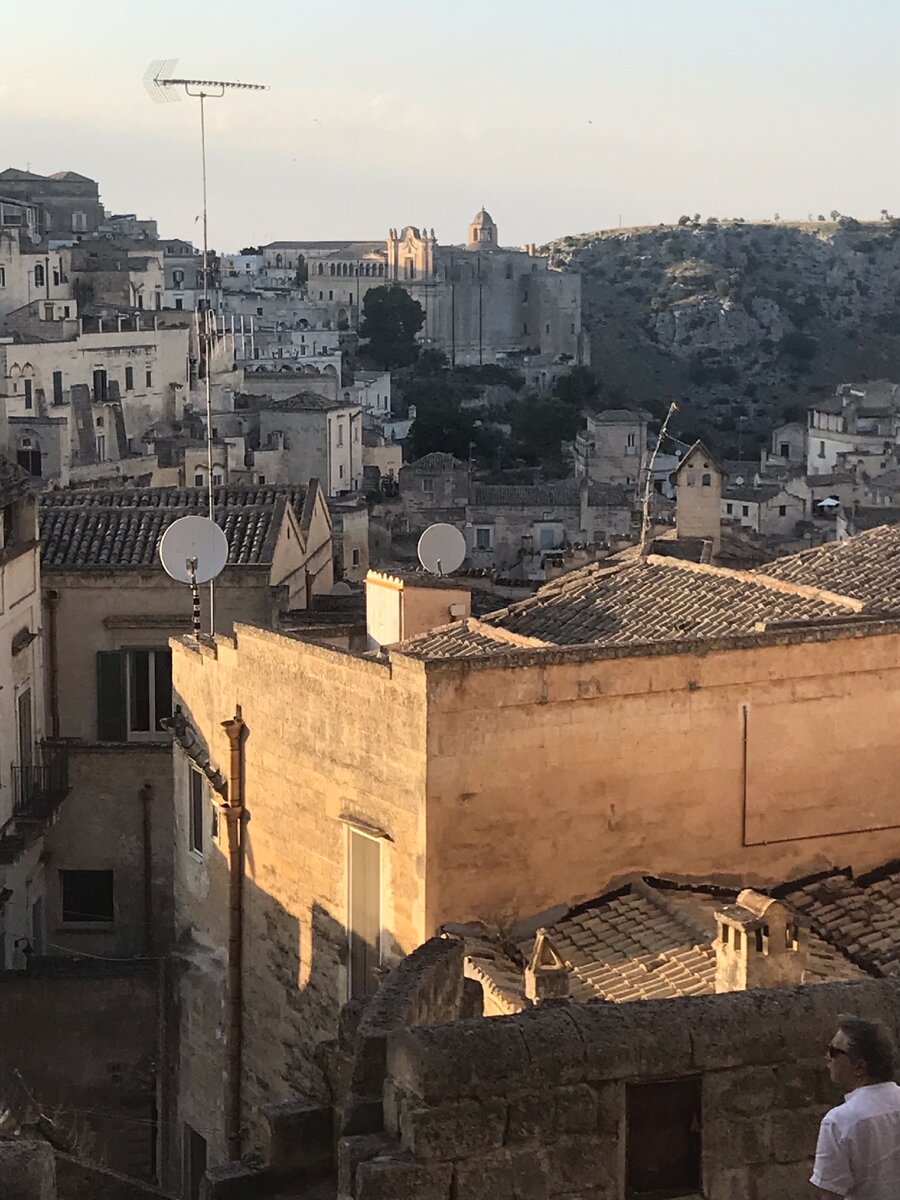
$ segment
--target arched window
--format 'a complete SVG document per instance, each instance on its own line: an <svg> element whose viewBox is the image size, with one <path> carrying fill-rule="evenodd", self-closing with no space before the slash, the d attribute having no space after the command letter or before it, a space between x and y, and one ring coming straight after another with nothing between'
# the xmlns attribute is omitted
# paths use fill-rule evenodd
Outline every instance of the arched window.
<svg viewBox="0 0 900 1200"><path fill-rule="evenodd" d="M281 253L276 254L275 263L276 267L279 268L283 265L283 257Z"/></svg>
<svg viewBox="0 0 900 1200"><path fill-rule="evenodd" d="M333 277L335 274L336 269L334 263L330 263L330 273Z"/></svg>
<svg viewBox="0 0 900 1200"><path fill-rule="evenodd" d="M37 263L34 267L34 282L36 287L43 287L45 283L45 270L43 264Z"/></svg>
<svg viewBox="0 0 900 1200"><path fill-rule="evenodd" d="M324 264L320 263L318 265L317 271L318 275L323 275L324 273Z"/></svg>

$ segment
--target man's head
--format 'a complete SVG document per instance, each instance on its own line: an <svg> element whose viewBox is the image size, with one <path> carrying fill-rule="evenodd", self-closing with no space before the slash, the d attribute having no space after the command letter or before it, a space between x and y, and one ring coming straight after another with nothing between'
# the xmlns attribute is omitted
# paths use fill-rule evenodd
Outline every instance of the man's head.
<svg viewBox="0 0 900 1200"><path fill-rule="evenodd" d="M852 1015L841 1015L838 1019L837 1031L832 1038L827 1051L827 1063L831 1079L846 1093L859 1087L894 1079L894 1045L890 1034L880 1022L866 1020Z"/></svg>

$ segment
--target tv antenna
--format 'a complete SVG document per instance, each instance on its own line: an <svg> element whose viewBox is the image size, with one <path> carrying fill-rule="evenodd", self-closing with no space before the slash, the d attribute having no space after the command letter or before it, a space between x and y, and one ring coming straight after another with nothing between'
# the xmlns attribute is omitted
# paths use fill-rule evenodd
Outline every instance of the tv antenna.
<svg viewBox="0 0 900 1200"><path fill-rule="evenodd" d="M430 525L420 536L417 547L418 559L423 568L430 573L441 577L452 573L460 567L466 555L466 544L464 535L454 526L444 523Z"/></svg>
<svg viewBox="0 0 900 1200"><path fill-rule="evenodd" d="M203 320L198 322L201 361L205 382L208 512L210 521L215 523L215 508L213 474L212 416L210 376L210 341L209 266L205 115L205 100L223 97L227 91L268 91L268 86L231 81L175 78L172 74L178 58L152 61L144 75L144 84L152 99L159 104L180 101L180 91L200 101L201 156L202 174L203 286ZM210 576L210 630L214 633L214 587Z"/></svg>
<svg viewBox="0 0 900 1200"><path fill-rule="evenodd" d="M170 577L178 582L190 584L192 597L192 614L194 635L199 638L201 627L199 584L214 581L227 563L229 548L225 534L216 522L201 516L185 516L174 521L163 533L159 541L158 552L163 568ZM215 633L211 616L211 633Z"/></svg>

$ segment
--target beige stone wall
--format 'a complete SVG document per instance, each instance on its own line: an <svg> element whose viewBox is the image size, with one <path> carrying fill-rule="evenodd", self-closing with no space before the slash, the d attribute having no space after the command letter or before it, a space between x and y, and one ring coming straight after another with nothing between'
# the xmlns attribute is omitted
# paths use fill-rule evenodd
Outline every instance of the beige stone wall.
<svg viewBox="0 0 900 1200"><path fill-rule="evenodd" d="M596 895L624 872L641 871L672 877L700 876L765 883L837 863L869 867L900 853L894 784L900 760L894 732L900 719L900 633L863 637L822 635L831 639L730 650L699 647L693 652L526 665L516 670L445 663L429 669L427 930L445 921L527 915L553 905ZM877 834L847 832L888 826Z"/></svg>
<svg viewBox="0 0 900 1200"><path fill-rule="evenodd" d="M722 499L722 476L714 462L703 454L702 450L694 450L678 469L676 499L676 529L678 537L698 537L712 540L714 553L718 553L721 538L720 523L723 510ZM709 483L704 487L703 478L708 478Z"/></svg>
<svg viewBox="0 0 900 1200"><path fill-rule="evenodd" d="M248 1121L262 1103L322 1092L324 1081L313 1059L316 1044L335 1030L339 1006L346 999L347 817L382 830L382 941L385 959L395 962L424 939L424 848L425 740L424 673L421 665L407 660L392 667L240 625L236 645L218 638L216 653L173 642L174 690L187 716L207 744L213 764L228 773L228 741L220 725L240 706L247 729L244 778L246 811L244 998L245 1002L244 1087ZM175 877L176 929L183 952L178 998L181 1071L177 1120L210 1130L210 1162L223 1159L224 981L227 920L225 822L221 819L219 841L200 859L187 848L188 763L182 754L175 754Z"/></svg>
<svg viewBox="0 0 900 1200"><path fill-rule="evenodd" d="M164 953L170 944L172 919L172 753L169 744L90 747L71 747L69 767L71 790L44 838L46 938L48 953L78 953L115 957ZM75 923L62 921L60 872L64 870L113 870L114 920L111 924L88 922ZM146 841L144 804L141 791L148 784ZM149 847L149 880L146 875L148 843Z"/></svg>

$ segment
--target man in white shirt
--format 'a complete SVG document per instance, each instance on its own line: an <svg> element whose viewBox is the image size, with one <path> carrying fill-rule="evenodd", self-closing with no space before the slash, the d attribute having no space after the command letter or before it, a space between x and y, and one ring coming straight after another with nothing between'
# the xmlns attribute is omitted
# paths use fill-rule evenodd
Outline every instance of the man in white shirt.
<svg viewBox="0 0 900 1200"><path fill-rule="evenodd" d="M900 1088L894 1081L894 1046L888 1031L879 1023L852 1016L839 1016L837 1031L827 1049L827 1064L831 1079L846 1094L844 1103L830 1110L822 1120L811 1181L820 1195L838 1200L898 1200L900 1196Z"/></svg>

